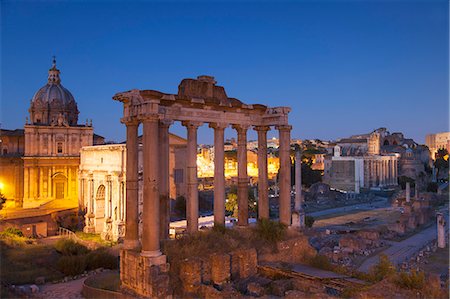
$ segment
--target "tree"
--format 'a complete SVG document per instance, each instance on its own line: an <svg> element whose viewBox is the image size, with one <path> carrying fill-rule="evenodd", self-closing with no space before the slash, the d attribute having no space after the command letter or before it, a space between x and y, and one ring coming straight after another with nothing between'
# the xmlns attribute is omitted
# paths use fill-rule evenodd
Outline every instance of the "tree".
<svg viewBox="0 0 450 299"><path fill-rule="evenodd" d="M3 206L7 199L6 198L3 193L0 192L0 211L3 207Z"/></svg>
<svg viewBox="0 0 450 299"><path fill-rule="evenodd" d="M237 190L236 186L232 186L229 191L227 197L226 201L225 206L226 211L230 213L233 217L237 218L238 216L238 205L237 194ZM256 200L252 189L249 188L248 193L248 208L249 212L256 212L257 208L257 205L255 204Z"/></svg>

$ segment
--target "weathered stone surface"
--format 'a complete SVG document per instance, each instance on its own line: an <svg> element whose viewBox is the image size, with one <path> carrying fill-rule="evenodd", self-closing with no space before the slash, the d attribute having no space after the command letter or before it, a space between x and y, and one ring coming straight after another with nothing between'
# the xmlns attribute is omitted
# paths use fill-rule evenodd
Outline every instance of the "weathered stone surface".
<svg viewBox="0 0 450 299"><path fill-rule="evenodd" d="M121 287L125 292L135 293L141 296L150 297L170 295L169 284L169 279L167 274L161 271L161 268L166 270L166 257L163 255L156 257L142 257L139 252L130 250L121 250L121 256L120 275L122 284ZM165 265L162 267L159 265Z"/></svg>
<svg viewBox="0 0 450 299"><path fill-rule="evenodd" d="M249 295L258 297L264 295L265 293L265 288L260 284L256 282L249 282L247 286L247 292Z"/></svg>
<svg viewBox="0 0 450 299"><path fill-rule="evenodd" d="M220 285L230 280L231 274L231 260L230 255L226 254L214 254L210 256L211 274L211 280L216 284Z"/></svg>
<svg viewBox="0 0 450 299"><path fill-rule="evenodd" d="M257 254L256 249L252 248L253 249L242 249L235 251L231 254L232 258L231 260L232 262L232 279L241 279L249 277L257 273Z"/></svg>
<svg viewBox="0 0 450 299"><path fill-rule="evenodd" d="M271 291L272 289L272 294L277 296L284 297L286 291L294 289L293 288L293 284L291 279L284 279L280 280L277 280L273 281L270 285Z"/></svg>
<svg viewBox="0 0 450 299"><path fill-rule="evenodd" d="M31 293L35 293L39 292L39 287L37 285L33 284L34 285L30 285L30 287Z"/></svg>
<svg viewBox="0 0 450 299"><path fill-rule="evenodd" d="M40 285L45 284L45 278L44 276L40 276L41 277L37 277L35 280L35 284L37 285Z"/></svg>
<svg viewBox="0 0 450 299"><path fill-rule="evenodd" d="M299 262L299 263L307 261L310 256L315 256L317 252L310 244L306 236L300 236L300 237L280 242L277 245L277 253L266 253L259 256L259 261L270 262L280 261L285 262Z"/></svg>
<svg viewBox="0 0 450 299"><path fill-rule="evenodd" d="M205 284L201 285L199 293L200 293L201 298L209 299L213 299L224 298L222 293L211 285L203 285Z"/></svg>
<svg viewBox="0 0 450 299"><path fill-rule="evenodd" d="M196 292L199 288L201 284L202 278L202 263L200 259L196 258L192 258L188 259L185 259L180 266L180 275L179 275L183 285L183 290L188 293L192 293Z"/></svg>
<svg viewBox="0 0 450 299"><path fill-rule="evenodd" d="M343 236L339 241L339 245L342 249L342 251L352 253L357 252L366 248L366 245L363 239L357 238L353 236Z"/></svg>

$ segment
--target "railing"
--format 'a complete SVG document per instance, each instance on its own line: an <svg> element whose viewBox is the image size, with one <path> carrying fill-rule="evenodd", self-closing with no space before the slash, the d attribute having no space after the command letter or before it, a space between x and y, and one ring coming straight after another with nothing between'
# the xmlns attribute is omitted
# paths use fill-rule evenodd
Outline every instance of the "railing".
<svg viewBox="0 0 450 299"><path fill-rule="evenodd" d="M61 227L59 227L58 231L58 235L62 237L72 239L76 241L78 241L76 234L68 229Z"/></svg>
<svg viewBox="0 0 450 299"><path fill-rule="evenodd" d="M68 229L61 227L59 227L58 231L58 235L62 237L63 238L67 238L72 240L83 245L92 250L94 250L100 247L101 247L101 245L96 243L96 242L91 241L87 241L80 238L72 231Z"/></svg>

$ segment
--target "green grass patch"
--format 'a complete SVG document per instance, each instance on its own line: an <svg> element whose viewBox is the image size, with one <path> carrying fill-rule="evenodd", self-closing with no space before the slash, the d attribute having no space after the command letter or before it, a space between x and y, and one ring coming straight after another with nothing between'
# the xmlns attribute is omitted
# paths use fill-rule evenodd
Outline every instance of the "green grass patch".
<svg viewBox="0 0 450 299"><path fill-rule="evenodd" d="M102 239L100 234L90 233L88 233L80 231L76 231L75 233L77 237L85 241L94 242L106 247L110 247L115 245L118 243L104 240Z"/></svg>

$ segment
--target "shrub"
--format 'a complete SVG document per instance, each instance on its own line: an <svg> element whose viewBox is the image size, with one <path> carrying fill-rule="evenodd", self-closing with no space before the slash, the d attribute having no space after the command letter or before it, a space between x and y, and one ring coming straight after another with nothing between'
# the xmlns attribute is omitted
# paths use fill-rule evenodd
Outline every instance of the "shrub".
<svg viewBox="0 0 450 299"><path fill-rule="evenodd" d="M216 233L223 234L227 233L226 232L226 228L225 225L218 223L214 223L214 226L212 227L212 231Z"/></svg>
<svg viewBox="0 0 450 299"><path fill-rule="evenodd" d="M5 234L13 235L17 236L22 237L24 236L21 230L17 228L13 227L9 227L7 228L3 231L0 233Z"/></svg>
<svg viewBox="0 0 450 299"><path fill-rule="evenodd" d="M329 270L329 271L333 270L333 266L330 262L326 256L321 255L317 255L310 259L309 262L310 266L324 270Z"/></svg>
<svg viewBox="0 0 450 299"><path fill-rule="evenodd" d="M369 272L369 279L374 282L376 282L380 281L389 276L393 276L396 272L395 268L386 255L382 254L381 254L379 259L379 263L371 268Z"/></svg>
<svg viewBox="0 0 450 299"><path fill-rule="evenodd" d="M113 269L117 269L118 267L118 258L113 255L109 253L106 249L102 248L89 252L86 256L86 269L89 270L93 270L99 268Z"/></svg>
<svg viewBox="0 0 450 299"><path fill-rule="evenodd" d="M258 220L257 225L255 231L257 236L260 238L273 243L279 241L283 239L286 233L286 225L266 219L260 219L262 220Z"/></svg>
<svg viewBox="0 0 450 299"><path fill-rule="evenodd" d="M314 225L313 224L315 221L314 217L310 216L305 216L305 226L309 228L310 228Z"/></svg>
<svg viewBox="0 0 450 299"><path fill-rule="evenodd" d="M434 182L430 182L429 184L428 182L427 189L426 188L427 192L430 192L437 193L438 189L438 184Z"/></svg>
<svg viewBox="0 0 450 299"><path fill-rule="evenodd" d="M424 288L425 284L425 276L424 272L412 270L411 271L410 273L404 272L400 272L397 276L395 280L395 282L399 287L409 289L418 289L420 290Z"/></svg>
<svg viewBox="0 0 450 299"><path fill-rule="evenodd" d="M65 256L61 256L58 261L57 264L57 269L66 275L74 276L72 275L78 275L82 273L86 270L86 257L83 255L69 255Z"/></svg>
<svg viewBox="0 0 450 299"><path fill-rule="evenodd" d="M60 253L67 256L77 255L81 255L85 254L89 252L88 248L83 245L76 242L70 239L62 239L57 241L55 245L55 249Z"/></svg>

